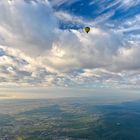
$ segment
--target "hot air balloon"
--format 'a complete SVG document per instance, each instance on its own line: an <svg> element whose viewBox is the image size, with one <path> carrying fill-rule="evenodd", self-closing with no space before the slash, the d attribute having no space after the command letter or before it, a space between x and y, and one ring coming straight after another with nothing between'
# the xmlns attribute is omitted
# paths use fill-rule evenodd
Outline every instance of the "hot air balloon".
<svg viewBox="0 0 140 140"><path fill-rule="evenodd" d="M85 27L84 30L86 33L89 33L90 29L90 27Z"/></svg>

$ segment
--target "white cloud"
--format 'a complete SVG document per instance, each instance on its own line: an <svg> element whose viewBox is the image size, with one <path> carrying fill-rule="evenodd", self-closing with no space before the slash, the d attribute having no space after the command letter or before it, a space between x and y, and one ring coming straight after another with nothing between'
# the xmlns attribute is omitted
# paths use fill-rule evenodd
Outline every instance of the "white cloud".
<svg viewBox="0 0 140 140"><path fill-rule="evenodd" d="M140 0L134 0L136 1L132 0L122 0L121 2L123 5L124 6L128 9L128 8L138 5L140 2Z"/></svg>
<svg viewBox="0 0 140 140"><path fill-rule="evenodd" d="M52 43L55 37L54 31L57 26L57 22L53 14L51 7L47 1L44 1L36 3L37 2L31 3L26 3L23 1L14 0L9 4L7 0L2 0L0 3L0 22L1 20L0 27L0 32L1 44L8 46L13 46L17 48L19 48L28 53L35 55L39 55L39 53L49 48L51 48Z"/></svg>
<svg viewBox="0 0 140 140"><path fill-rule="evenodd" d="M70 5L78 1L81 1L79 0L70 0L72 1L64 0L51 0L51 4L54 6L60 6L64 4Z"/></svg>
<svg viewBox="0 0 140 140"><path fill-rule="evenodd" d="M65 11L55 11L54 15L55 13L55 15L58 19L59 20L66 22L70 22L71 24L71 26L77 26L78 28L82 26L98 27L99 24L104 23L111 17L114 15L114 11L112 10L111 12L105 13L99 16L98 16L94 19L89 21L85 19L81 16L77 16L72 14Z"/></svg>

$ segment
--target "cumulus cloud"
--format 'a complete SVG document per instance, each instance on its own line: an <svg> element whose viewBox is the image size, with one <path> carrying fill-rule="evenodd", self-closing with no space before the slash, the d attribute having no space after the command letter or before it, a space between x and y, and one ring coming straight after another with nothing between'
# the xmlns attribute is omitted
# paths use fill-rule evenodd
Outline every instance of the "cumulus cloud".
<svg viewBox="0 0 140 140"><path fill-rule="evenodd" d="M52 66L65 71L66 70L70 70L74 68L89 68L106 67L112 63L110 59L114 56L121 45L121 35L120 33L116 34L110 31L108 33L105 31L97 28L93 28L90 33L89 35L82 33L78 31L71 30L71 32L67 31L60 31L61 37L56 41L52 47L52 49L49 53L48 57L44 57L47 59L44 61L49 62Z"/></svg>
<svg viewBox="0 0 140 140"><path fill-rule="evenodd" d="M48 1L40 1L42 2L34 1L27 1L29 2L14 0L9 2L8 0L2 0L0 3L0 22L1 20L0 27L0 34L1 44L8 46L13 46L24 51L33 55L38 55L45 50L49 48L51 48L53 40L54 40L55 36L54 31L57 26L57 22L54 16L53 15L52 9Z"/></svg>

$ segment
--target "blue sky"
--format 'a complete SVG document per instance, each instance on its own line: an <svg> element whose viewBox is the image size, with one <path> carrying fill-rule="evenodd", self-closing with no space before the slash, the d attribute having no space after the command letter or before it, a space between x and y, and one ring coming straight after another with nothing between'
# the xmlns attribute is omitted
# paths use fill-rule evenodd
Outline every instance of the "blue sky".
<svg viewBox="0 0 140 140"><path fill-rule="evenodd" d="M0 3L0 87L8 89L9 88L28 87L32 88L36 87L55 88L71 88L78 89L82 88L87 89L131 89L139 89L140 81L140 60L139 62L140 50L140 0L81 0L26 0L22 1L16 0L1 0ZM88 26L92 29L88 35L83 30L84 26Z"/></svg>

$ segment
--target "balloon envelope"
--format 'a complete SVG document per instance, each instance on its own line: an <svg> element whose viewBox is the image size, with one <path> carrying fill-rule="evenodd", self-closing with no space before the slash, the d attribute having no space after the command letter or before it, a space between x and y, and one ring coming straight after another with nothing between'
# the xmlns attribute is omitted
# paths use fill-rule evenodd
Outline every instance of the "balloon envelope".
<svg viewBox="0 0 140 140"><path fill-rule="evenodd" d="M85 27L84 30L87 34L90 30L90 27Z"/></svg>

